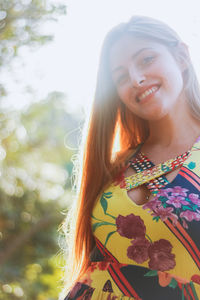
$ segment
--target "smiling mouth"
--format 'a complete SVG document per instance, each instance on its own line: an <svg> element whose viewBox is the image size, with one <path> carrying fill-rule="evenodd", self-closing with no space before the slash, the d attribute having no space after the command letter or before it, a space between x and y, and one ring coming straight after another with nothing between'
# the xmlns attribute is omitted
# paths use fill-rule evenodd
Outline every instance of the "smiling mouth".
<svg viewBox="0 0 200 300"><path fill-rule="evenodd" d="M154 86L148 89L144 92L138 96L136 98L136 102L138 102L138 103L146 98L150 95L156 92L160 87L161 86Z"/></svg>

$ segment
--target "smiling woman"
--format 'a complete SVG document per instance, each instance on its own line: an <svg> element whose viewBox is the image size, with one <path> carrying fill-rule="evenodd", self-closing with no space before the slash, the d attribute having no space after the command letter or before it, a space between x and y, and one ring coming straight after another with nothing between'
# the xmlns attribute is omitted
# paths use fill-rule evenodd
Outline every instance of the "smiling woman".
<svg viewBox="0 0 200 300"><path fill-rule="evenodd" d="M200 299L200 168L200 96L199 85L192 65L187 47L173 30L160 21L146 17L134 16L129 22L121 24L108 33L103 46L98 73L96 92L85 142L81 173L76 175L79 182L77 189L77 199L69 216L72 222L68 240L69 256L67 264L68 272L65 288L60 299L120 299L165 300ZM120 140L120 151L113 154L117 133Z"/></svg>
<svg viewBox="0 0 200 300"><path fill-rule="evenodd" d="M127 33L112 46L110 54L111 68L114 82L116 86L119 97L129 109L137 115L146 120L155 120L162 117L175 109L175 106L180 104L180 100L184 106L185 102L183 99L184 95L181 93L183 88L183 80L182 73L187 67L184 62L177 62L164 45L141 38L134 37ZM179 46L180 50L184 51L184 43Z"/></svg>

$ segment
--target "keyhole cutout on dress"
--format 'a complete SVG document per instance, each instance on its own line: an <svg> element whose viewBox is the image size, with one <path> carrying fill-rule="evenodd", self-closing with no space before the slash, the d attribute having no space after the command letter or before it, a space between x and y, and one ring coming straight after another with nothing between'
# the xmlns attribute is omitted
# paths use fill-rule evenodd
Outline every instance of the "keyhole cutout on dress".
<svg viewBox="0 0 200 300"><path fill-rule="evenodd" d="M140 187L136 188L129 191L127 191L127 194L130 199L136 204L139 205L143 205L147 202L148 202L150 197L150 193L148 189L143 185Z"/></svg>
<svg viewBox="0 0 200 300"><path fill-rule="evenodd" d="M144 184L127 192L128 197L137 205L142 206L153 198L153 196L147 187ZM178 169L172 171L169 173L165 175L169 182L172 182L175 178L180 170L180 168L176 168ZM137 173L130 167L125 171L124 176L127 177Z"/></svg>

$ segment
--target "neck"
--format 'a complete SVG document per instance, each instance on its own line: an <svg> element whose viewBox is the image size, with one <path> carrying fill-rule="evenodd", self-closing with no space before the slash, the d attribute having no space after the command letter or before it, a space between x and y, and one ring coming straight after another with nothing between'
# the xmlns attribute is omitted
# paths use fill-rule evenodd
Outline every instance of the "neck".
<svg viewBox="0 0 200 300"><path fill-rule="evenodd" d="M171 149L175 151L185 151L191 147L197 138L200 134L200 120L195 119L191 114L184 114L184 118L182 114L174 114L172 115L168 115L161 119L161 120L149 122L150 133L148 138L145 144L147 148L152 147L157 147L161 149L163 148L167 149Z"/></svg>

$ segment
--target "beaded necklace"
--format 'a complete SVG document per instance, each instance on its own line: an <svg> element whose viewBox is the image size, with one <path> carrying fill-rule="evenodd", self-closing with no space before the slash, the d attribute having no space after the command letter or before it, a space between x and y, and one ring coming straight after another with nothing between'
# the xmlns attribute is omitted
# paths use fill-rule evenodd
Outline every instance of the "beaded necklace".
<svg viewBox="0 0 200 300"><path fill-rule="evenodd" d="M143 184L145 184L150 191L157 191L169 183L168 179L164 175L182 166L184 162L189 155L190 151L186 151L186 152L180 155L173 159L170 159L165 162L159 164L155 166L142 152L137 153L137 154L133 159L129 161L130 165L137 173L125 178L124 178L126 186L126 190L128 191Z"/></svg>

